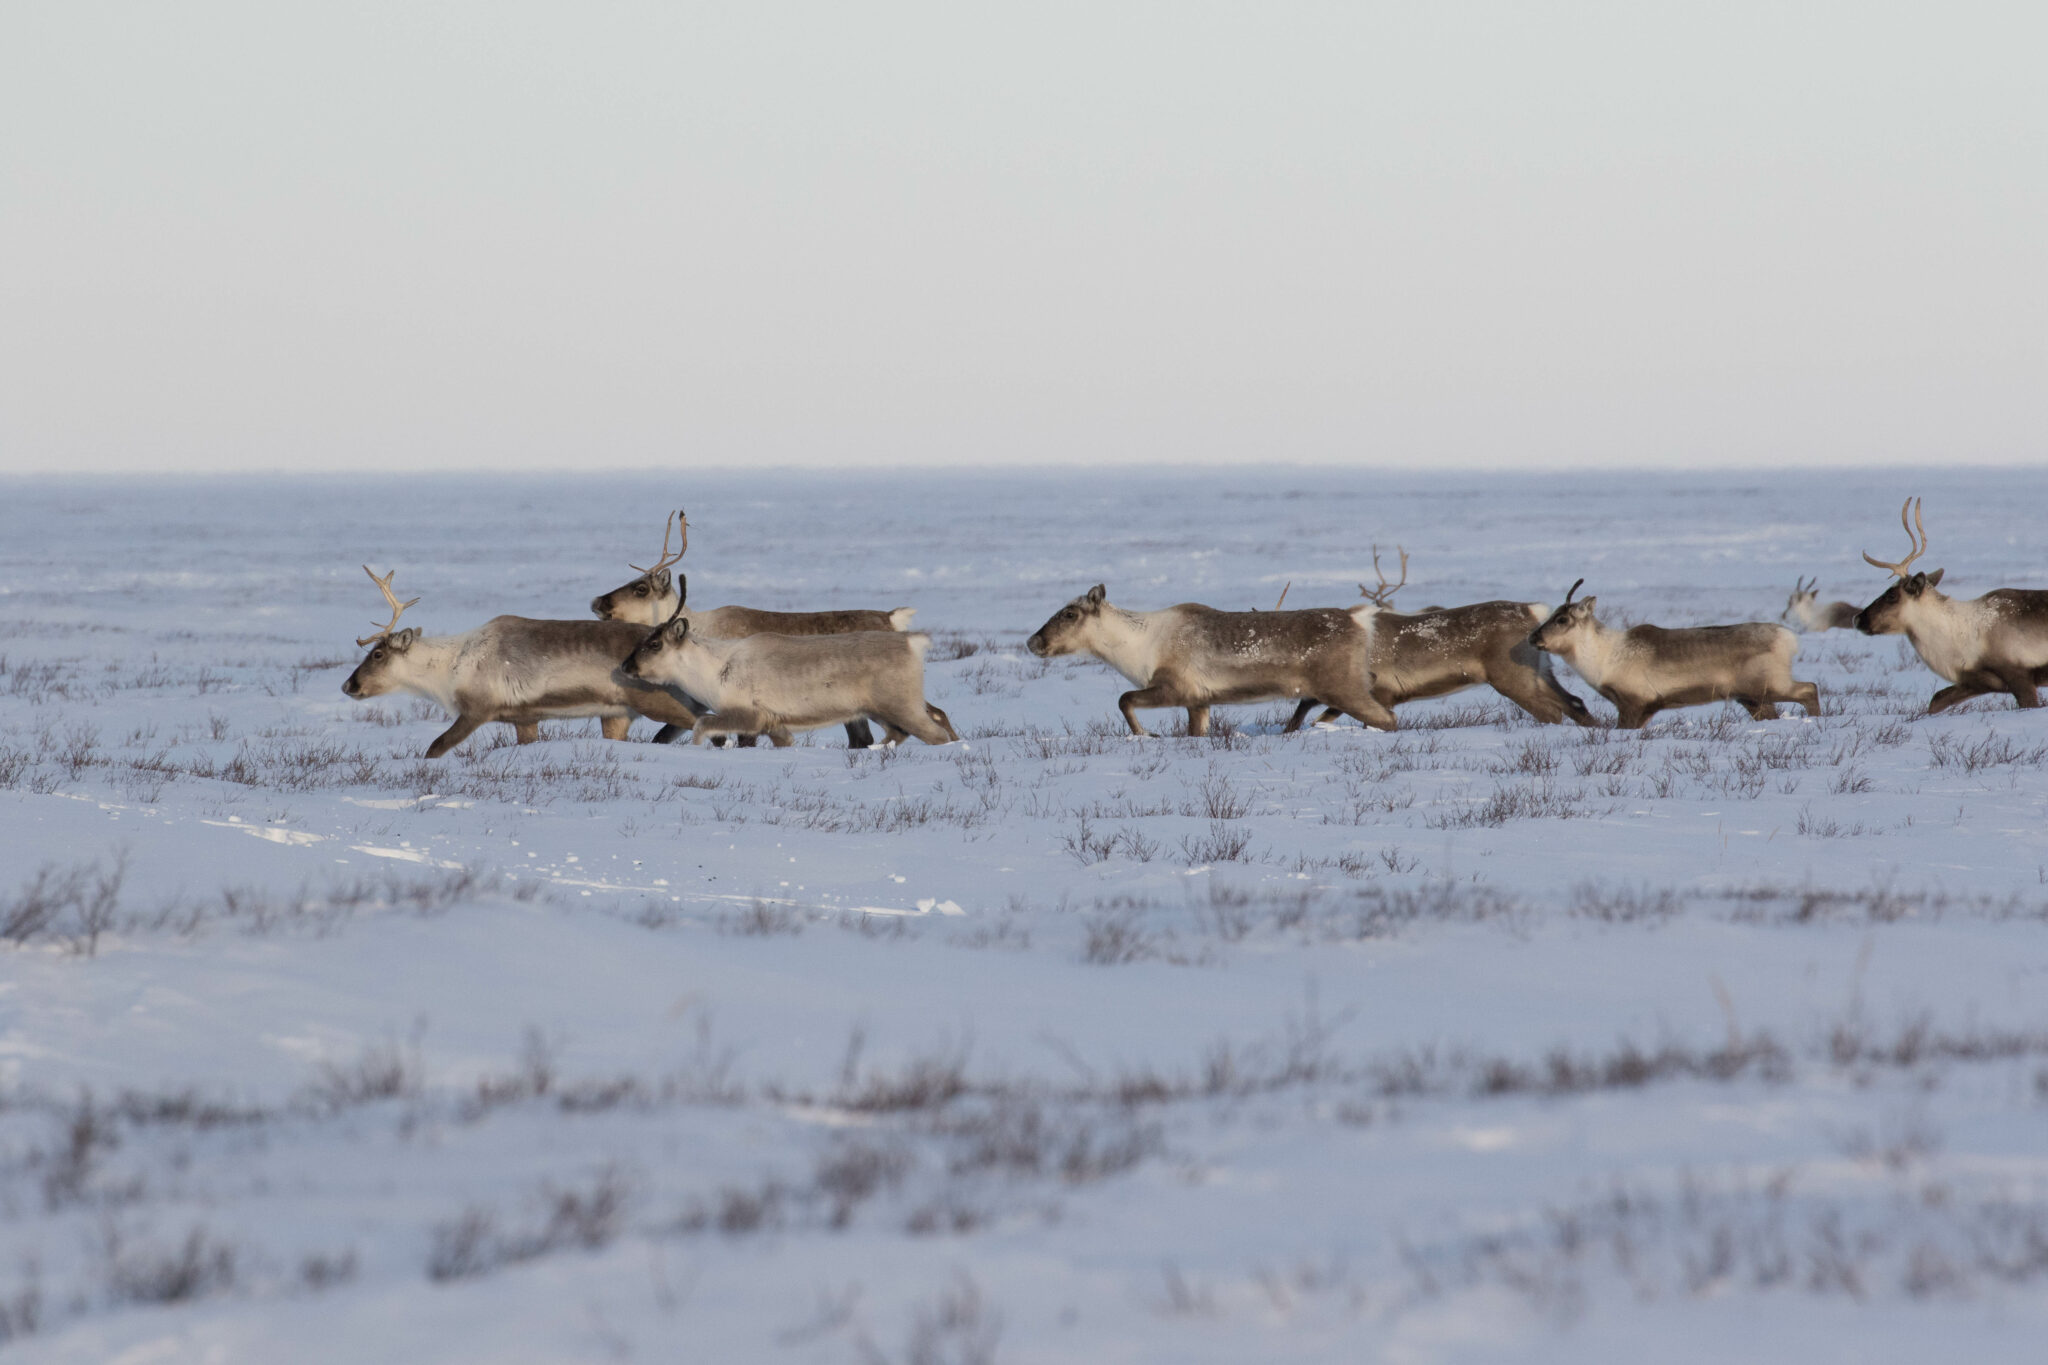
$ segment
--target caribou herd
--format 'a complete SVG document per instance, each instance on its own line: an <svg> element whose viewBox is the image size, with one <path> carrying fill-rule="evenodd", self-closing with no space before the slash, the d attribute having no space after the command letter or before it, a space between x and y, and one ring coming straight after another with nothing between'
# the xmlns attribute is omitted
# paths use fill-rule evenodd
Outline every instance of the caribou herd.
<svg viewBox="0 0 2048 1365"><path fill-rule="evenodd" d="M1562 605L1501 600L1396 613L1390 599L1407 580L1404 550L1399 583L1381 579L1354 607L1232 612L1192 603L1139 612L1112 605L1100 583L1058 609L1025 643L1038 658L1090 653L1130 680L1117 705L1133 736L1147 736L1140 709L1185 709L1188 735L1207 735L1213 705L1295 700L1289 734L1318 706L1383 731L1396 729L1395 706L1485 684L1543 723L1598 724L1581 699L1558 682L1550 661L1558 657L1616 708L1620 728L1641 728L1658 710L1733 700L1761 721L1787 701L1819 715L1819 688L1791 674L1799 638L1784 625L1760 622L1685 628L1604 626L1574 582ZM439 758L489 721L511 724L521 745L539 738L539 721L598 716L605 738L624 740L635 715L659 722L658 743L692 730L696 741L790 744L794 732L843 724L851 748L869 746L874 721L892 744L912 735L933 745L960 739L948 715L924 698L923 669L930 636L909 630L913 609L780 612L738 606L692 609L678 564L688 547L688 522L679 511L667 520L658 561L590 603L596 619L542 620L502 615L460 635L426 636L397 622L418 597L401 603L392 588L395 570L373 579L391 610L390 621L356 643L370 650L342 686L358 700L403 690L433 700L456 719L426 750ZM1970 601L1939 593L1943 570L1908 572L1928 547L1918 500L1900 509L1912 552L1895 564L1863 556L1895 579L1868 607L1816 603L1816 584L1797 584L1783 616L1805 629L1905 635L1924 662L1948 683L1929 700L1931 714L1983 693L2008 692L2023 709L2039 706L2038 685L2048 681L2048 590L1998 589Z"/></svg>

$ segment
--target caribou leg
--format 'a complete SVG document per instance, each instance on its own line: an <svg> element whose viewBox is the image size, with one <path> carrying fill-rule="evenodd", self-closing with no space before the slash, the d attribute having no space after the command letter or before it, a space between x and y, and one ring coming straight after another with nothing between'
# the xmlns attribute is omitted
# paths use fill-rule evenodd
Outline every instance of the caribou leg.
<svg viewBox="0 0 2048 1365"><path fill-rule="evenodd" d="M430 758L439 758L474 733L489 718L482 716L458 716L455 722L429 745L425 757Z"/></svg>
<svg viewBox="0 0 2048 1365"><path fill-rule="evenodd" d="M1595 726L1597 722L1580 699L1545 675L1516 669L1504 676L1489 676L1488 683L1496 692L1533 717L1547 724L1560 724L1568 719L1581 726Z"/></svg>
<svg viewBox="0 0 2048 1365"><path fill-rule="evenodd" d="M1962 702L1983 694L2004 689L1999 680L1977 672L1966 674L1955 683L1936 692L1928 703L1927 714L1938 714Z"/></svg>
<svg viewBox="0 0 2048 1365"><path fill-rule="evenodd" d="M1381 704L1369 690L1361 689L1355 692L1348 691L1323 698L1344 714L1351 716L1367 727L1384 731L1395 731L1399 725L1393 712Z"/></svg>
<svg viewBox="0 0 2048 1365"><path fill-rule="evenodd" d="M1655 700L1637 703L1621 696L1610 689L1601 689L1609 701L1616 706L1618 714L1615 728L1626 729L1641 729L1661 707Z"/></svg>
<svg viewBox="0 0 2048 1365"><path fill-rule="evenodd" d="M1522 639L1502 654L1486 657L1485 681L1498 693L1540 721L1552 724L1561 723L1568 719L1581 726L1592 727L1598 724L1581 699L1558 682L1550 665L1548 655Z"/></svg>
<svg viewBox="0 0 2048 1365"><path fill-rule="evenodd" d="M1145 688L1124 693L1119 699L1118 705L1134 736L1151 736L1135 715L1137 708L1158 709L1190 705L1187 694L1179 679L1169 675L1162 678L1156 675L1153 683Z"/></svg>
<svg viewBox="0 0 2048 1365"><path fill-rule="evenodd" d="M539 726L537 722L520 723L514 722L513 726L516 743L520 745L525 745L537 742L540 738Z"/></svg>
<svg viewBox="0 0 2048 1365"><path fill-rule="evenodd" d="M727 738L742 745L749 744L769 726L765 719L741 708L732 708L699 719L694 729L694 743L702 745L720 738Z"/></svg>
<svg viewBox="0 0 2048 1365"><path fill-rule="evenodd" d="M949 725L941 725L929 715L930 708L922 706L915 709L907 709L891 714L877 714L875 718L881 722L892 741L899 743L910 734L929 744L940 745L948 743L957 738Z"/></svg>
<svg viewBox="0 0 2048 1365"><path fill-rule="evenodd" d="M2000 671L2003 689L2011 693L2019 707L2023 709L2033 709L2041 706L2032 668L2018 667Z"/></svg>

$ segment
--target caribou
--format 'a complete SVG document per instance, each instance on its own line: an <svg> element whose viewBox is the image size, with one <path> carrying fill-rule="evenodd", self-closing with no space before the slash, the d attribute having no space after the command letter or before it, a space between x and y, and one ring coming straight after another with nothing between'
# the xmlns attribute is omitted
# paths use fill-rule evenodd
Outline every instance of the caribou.
<svg viewBox="0 0 2048 1365"><path fill-rule="evenodd" d="M1583 577L1569 588L1564 602L1528 638L1534 647L1559 655L1619 710L1618 727L1638 729L1660 710L1732 699L1745 707L1754 720L1775 719L1777 701L1796 702L1812 717L1820 714L1818 686L1792 678L1791 664L1799 649L1798 637L1785 626L1762 622L1675 629L1643 624L1619 631L1600 624L1595 615L1596 596L1573 601Z"/></svg>
<svg viewBox="0 0 2048 1365"><path fill-rule="evenodd" d="M639 576L591 600L590 608L598 618L656 627L678 618L689 620L700 638L738 639L764 634L791 636L822 636L861 632L908 632L915 608L903 607L889 611L858 609L805 612L779 612L732 605L696 611L687 605L687 576L670 572L686 553L688 529L685 512L679 510L664 521L664 545L655 565L645 568L631 564ZM866 720L854 719L845 724L850 748L864 748L874 741ZM674 528L681 528L678 548L671 554L669 544ZM740 743L751 744L752 736L743 736Z"/></svg>
<svg viewBox="0 0 2048 1365"><path fill-rule="evenodd" d="M1026 641L1031 654L1043 658L1090 652L1136 686L1119 698L1118 706L1134 737L1149 735L1135 713L1140 708L1186 708L1189 735L1207 735L1212 705L1313 697L1382 731L1397 728L1394 714L1374 698L1372 666L1376 605L1368 602L1351 608L1229 612L1190 602L1150 612L1130 612L1106 602L1106 586L1099 584L1058 611Z"/></svg>
<svg viewBox="0 0 2048 1365"><path fill-rule="evenodd" d="M1810 632L1854 628L1859 610L1851 603L1837 600L1823 605L1817 602L1817 577L1810 582L1796 578L1794 587L1780 620L1793 624L1801 631Z"/></svg>
<svg viewBox="0 0 2048 1365"><path fill-rule="evenodd" d="M881 723L891 744L913 735L933 745L960 739L946 714L924 700L923 662L931 637L921 632L871 631L812 636L756 635L735 639L708 637L681 613L647 633L621 666L626 676L682 691L711 713L697 718L695 742L702 744L710 735L767 735L778 748L791 744L793 732L868 718Z"/></svg>
<svg viewBox="0 0 2048 1365"><path fill-rule="evenodd" d="M1902 505L1901 521L1908 535L1910 552L1904 560L1891 564L1863 552L1864 560L1893 574L1897 580L1855 616L1856 629L1867 635L1904 634L1927 666L1950 684L1932 694L1926 713L1937 714L1973 697L1996 692L2009 692L2021 709L2039 707L2038 685L2048 681L2048 590L1996 589L1970 601L1948 597L1936 590L1945 570L1906 572L1929 548L1918 499L1910 498Z"/></svg>
<svg viewBox="0 0 2048 1365"><path fill-rule="evenodd" d="M391 620L370 636L356 640L371 650L341 686L346 695L360 700L400 690L430 698L457 719L428 746L426 758L440 758L487 722L512 724L518 744L537 741L541 720L598 716L605 738L625 740L633 715L642 715L665 723L656 741L667 742L697 721L696 711L664 687L622 675L620 667L647 632L626 622L538 620L502 615L464 634L427 637L417 628L397 629L402 613L421 599L399 602L392 590L395 568L380 578L364 566L392 609Z"/></svg>
<svg viewBox="0 0 2048 1365"><path fill-rule="evenodd" d="M1598 724L1581 699L1557 683L1547 655L1530 644L1530 630L1551 615L1548 604L1497 600L1456 607L1430 607L1409 614L1391 611L1392 596L1407 582L1408 555L1400 549L1400 580L1390 584L1380 567L1377 546L1373 546L1373 561L1378 587L1359 585L1360 595L1383 609L1375 616L1372 655L1372 695L1387 709L1410 701L1445 695L1484 683L1543 723ZM1304 698L1285 727L1287 734L1300 728L1317 701ZM1327 708L1317 723L1334 721L1339 712Z"/></svg>

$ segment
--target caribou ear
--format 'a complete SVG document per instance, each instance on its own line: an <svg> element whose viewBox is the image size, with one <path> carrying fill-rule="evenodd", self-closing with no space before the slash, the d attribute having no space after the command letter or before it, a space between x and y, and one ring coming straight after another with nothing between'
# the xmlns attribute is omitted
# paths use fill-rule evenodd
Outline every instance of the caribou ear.
<svg viewBox="0 0 2048 1365"><path fill-rule="evenodd" d="M404 628L388 638L385 643L395 652L403 652L409 649L421 636L421 631L417 628Z"/></svg>
<svg viewBox="0 0 2048 1365"><path fill-rule="evenodd" d="M1946 570L1938 568L1925 576L1927 586L1932 587L1937 586L1940 582Z"/></svg>
<svg viewBox="0 0 2048 1365"><path fill-rule="evenodd" d="M667 629L671 637L679 643L688 637L690 630L690 622L688 618L682 617L679 611L668 623Z"/></svg>
<svg viewBox="0 0 2048 1365"><path fill-rule="evenodd" d="M1091 587L1085 596L1085 600L1091 605L1100 605L1106 598L1106 587L1102 584L1098 584Z"/></svg>
<svg viewBox="0 0 2048 1365"><path fill-rule="evenodd" d="M671 573L667 570L661 570L649 575L650 582L660 591L667 591L671 584Z"/></svg>
<svg viewBox="0 0 2048 1365"><path fill-rule="evenodd" d="M1597 596L1587 596L1577 600L1575 605L1583 610L1588 615L1592 614L1597 600Z"/></svg>

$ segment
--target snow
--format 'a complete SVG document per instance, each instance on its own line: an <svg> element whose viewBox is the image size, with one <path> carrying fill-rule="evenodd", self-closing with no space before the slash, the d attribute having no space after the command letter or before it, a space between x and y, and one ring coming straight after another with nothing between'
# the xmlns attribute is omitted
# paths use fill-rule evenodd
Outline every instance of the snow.
<svg viewBox="0 0 2048 1365"><path fill-rule="evenodd" d="M1819 573L1823 598L1871 599L1904 483L1928 485L1932 542L1952 593L2048 585L2036 528L2048 474L1445 477L1297 471L675 476L667 488L585 480L14 481L0 515L0 1340L22 1361L675 1359L804 1361L2035 1359L2048 1299L2048 728L2001 696L1924 718L1937 679L1898 638L1804 634L1794 675L1820 683L1825 714L1755 723L1733 705L1665 713L1642 734L1534 725L1484 690L1402 707L1394 735L1343 725L1280 736L1288 706L1223 707L1212 738L1130 739L1114 707L1126 684L1096 660L1031 658L1024 637L1092 582L1134 611L1194 600L1225 608L1350 605L1376 542L1411 555L1398 604L1555 600L1582 573L1611 625L1776 620L1796 576ZM850 754L835 729L778 750L602 742L592 721L553 723L527 748L490 726L441 761L420 756L446 722L428 702L340 694L379 599L358 566L395 570L423 629L460 632L496 614L580 617L677 504L691 510L691 600L779 609L914 605L933 638L926 688L966 741Z"/></svg>

